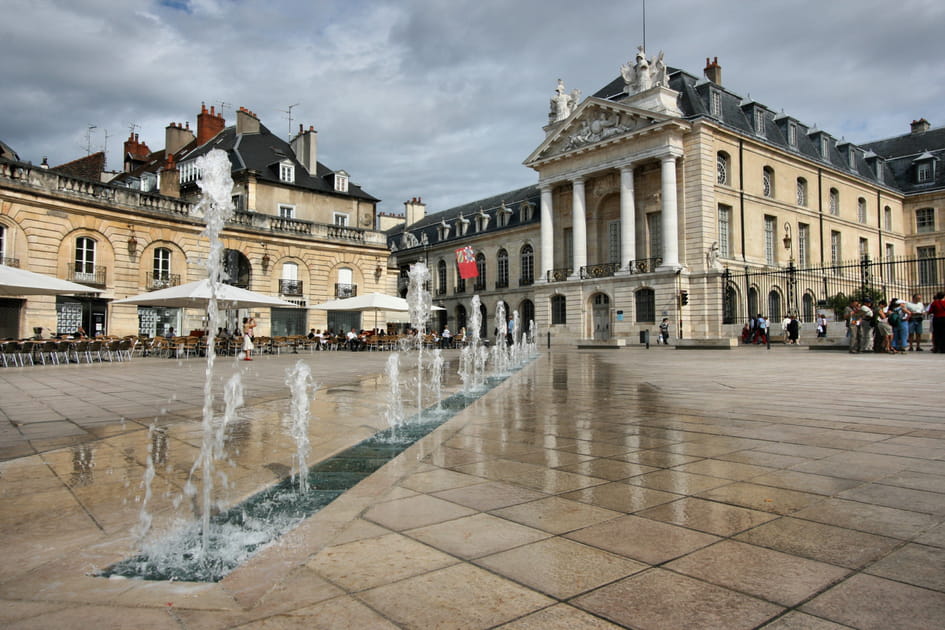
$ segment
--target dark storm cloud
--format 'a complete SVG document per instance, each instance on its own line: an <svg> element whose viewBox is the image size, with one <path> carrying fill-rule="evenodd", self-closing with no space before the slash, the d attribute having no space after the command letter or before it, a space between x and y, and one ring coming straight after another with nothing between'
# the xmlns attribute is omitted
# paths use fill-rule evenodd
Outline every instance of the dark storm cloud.
<svg viewBox="0 0 945 630"><path fill-rule="evenodd" d="M235 106L255 110L270 129L284 137L291 131L286 112L292 104L292 127L314 125L319 131L319 159L332 168L349 170L354 181L384 200L380 208L395 211L405 199L422 195L432 212L535 182L536 176L520 163L543 139L549 100L558 77L588 96L617 76L642 40L641 3L442 0L367 1L167 0L143 2L8 0L0 26L2 53L0 138L34 163L47 154L54 165L85 155L87 125L97 126L91 133L93 150L101 149L107 128L110 167L120 166L120 146L132 126L153 149L163 146L164 127L170 122L194 122L201 102L221 106L231 123ZM894 4L875 0L773 2L668 0L648 5L646 40L649 54L664 50L668 64L699 74L707 57L719 56L726 87L851 141L865 141L907 132L909 120L924 116L937 127L945 123L945 69L942 38L945 10L939 2L908 0Z"/></svg>

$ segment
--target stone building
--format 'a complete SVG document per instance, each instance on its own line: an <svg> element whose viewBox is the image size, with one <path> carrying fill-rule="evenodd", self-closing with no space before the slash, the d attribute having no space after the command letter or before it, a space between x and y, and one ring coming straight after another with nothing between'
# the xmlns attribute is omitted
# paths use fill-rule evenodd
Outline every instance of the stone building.
<svg viewBox="0 0 945 630"><path fill-rule="evenodd" d="M594 340L614 344L637 341L642 330L654 331L662 317L669 317L675 337L690 339L731 339L756 310L776 319L791 311L811 320L830 292L806 276L763 286L751 280L735 283L732 275L844 265L864 258L890 261L903 255L941 257L942 168L935 169L945 144L941 130L919 130L923 135L859 146L726 89L718 61L708 61L701 77L665 65L662 54L648 59L641 49L613 81L582 101L579 90L568 91L560 79L552 98L545 139L524 161L539 176L537 185L429 215L408 203L405 224L387 232L398 265L402 270L418 259L430 262L438 304L446 308L438 323L456 329L465 325L471 293L480 293L485 321L490 321L499 300L560 343ZM483 273L471 284L458 279L454 250L471 245ZM923 163L922 180L908 181ZM914 156L920 144L928 151Z"/></svg>
<svg viewBox="0 0 945 630"><path fill-rule="evenodd" d="M225 273L229 283L291 301L299 307L253 311L259 322L258 334L293 334L330 325L326 312L306 309L309 305L366 291L387 291L387 247L384 235L374 229L377 200L351 181L346 171L330 169L317 160L317 132L301 128L290 144L270 132L250 110L239 109L234 126L226 126L221 115L204 107L197 118L196 135L188 124L173 123L166 128L165 147L154 153L133 133L124 144L123 172L107 183L92 175L77 176L75 170L36 167L18 160L10 149L0 160L0 253L7 263L103 289L97 296L28 297L0 299L0 337L27 336L35 326L68 334L81 325L91 333L160 335L173 327L178 334L205 328L205 315L201 310L111 305L112 300L207 277L204 263L209 247L201 233L205 225L194 204L198 197L196 158L216 148L227 152L233 167L235 214L224 229ZM229 313L233 325L246 313Z"/></svg>

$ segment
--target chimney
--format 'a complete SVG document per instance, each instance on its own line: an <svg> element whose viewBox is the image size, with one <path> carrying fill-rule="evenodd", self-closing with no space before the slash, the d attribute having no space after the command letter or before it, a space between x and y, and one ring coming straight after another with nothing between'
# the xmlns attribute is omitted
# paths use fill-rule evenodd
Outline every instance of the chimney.
<svg viewBox="0 0 945 630"><path fill-rule="evenodd" d="M930 127L930 123L924 118L920 118L920 119L912 121L911 126L911 133L913 134L922 133L928 131Z"/></svg>
<svg viewBox="0 0 945 630"><path fill-rule="evenodd" d="M420 197L416 197L404 203L405 209L405 227L412 225L421 220L425 217L425 205Z"/></svg>
<svg viewBox="0 0 945 630"><path fill-rule="evenodd" d="M159 173L159 192L166 197L180 198L180 188L179 171L177 167L172 154L167 154L167 160L165 165Z"/></svg>
<svg viewBox="0 0 945 630"><path fill-rule="evenodd" d="M204 144L213 138L225 128L225 122L222 114L217 114L213 105L208 112L204 103L201 103L201 113L197 117L197 145L199 146Z"/></svg>
<svg viewBox="0 0 945 630"><path fill-rule="evenodd" d="M146 161L151 152L146 143L139 142L139 137L137 133L130 133L129 138L125 141L123 146L124 164L124 171L129 172L135 168L138 162Z"/></svg>
<svg viewBox="0 0 945 630"><path fill-rule="evenodd" d="M165 140L165 153L169 155L175 154L194 140L194 135L189 126L189 122L186 128L180 123L172 123L166 127Z"/></svg>
<svg viewBox="0 0 945 630"><path fill-rule="evenodd" d="M312 125L308 130L303 131L301 123L299 126L299 134L291 141L291 147L297 158L305 168L311 175L315 175L317 170L317 132Z"/></svg>
<svg viewBox="0 0 945 630"><path fill-rule="evenodd" d="M718 59L716 56L710 63L710 59L707 56L706 61L706 65L704 72L705 77L710 81L720 86L722 82L722 71L721 67L718 63Z"/></svg>
<svg viewBox="0 0 945 630"><path fill-rule="evenodd" d="M260 131L260 124L259 120L255 114L244 107L240 107L237 112L236 123L236 134L258 134Z"/></svg>

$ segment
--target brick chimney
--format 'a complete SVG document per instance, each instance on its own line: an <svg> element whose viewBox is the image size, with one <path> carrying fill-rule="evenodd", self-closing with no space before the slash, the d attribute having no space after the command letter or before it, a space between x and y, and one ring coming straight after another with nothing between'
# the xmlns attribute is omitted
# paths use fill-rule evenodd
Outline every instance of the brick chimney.
<svg viewBox="0 0 945 630"><path fill-rule="evenodd" d="M405 225L409 226L414 224L425 217L425 205L420 197L415 197L408 201L404 202L405 210Z"/></svg>
<svg viewBox="0 0 945 630"><path fill-rule="evenodd" d="M913 134L922 133L928 131L930 127L930 122L923 118L917 120L913 120L911 124L911 133Z"/></svg>
<svg viewBox="0 0 945 630"><path fill-rule="evenodd" d="M129 137L124 143L123 149L124 167L124 172L129 172L135 168L140 162L146 161L151 152L146 143L139 141L139 137L137 133L130 133Z"/></svg>
<svg viewBox="0 0 945 630"><path fill-rule="evenodd" d="M260 123L256 114L244 107L240 107L237 112L236 121L236 134L258 134L260 131Z"/></svg>
<svg viewBox="0 0 945 630"><path fill-rule="evenodd" d="M291 142L291 147L297 158L310 174L315 175L317 170L317 132L312 125L308 130L303 131L303 127L300 123L298 135Z"/></svg>
<svg viewBox="0 0 945 630"><path fill-rule="evenodd" d="M214 137L225 128L225 122L222 114L217 114L213 105L208 112L204 103L201 103L201 113L197 115L197 146L202 145Z"/></svg>
<svg viewBox="0 0 945 630"><path fill-rule="evenodd" d="M720 86L722 82L722 71L721 67L718 63L718 59L716 56L710 63L710 59L707 56L706 61L706 65L704 72L705 77L710 81Z"/></svg>
<svg viewBox="0 0 945 630"><path fill-rule="evenodd" d="M195 136L189 127L189 122L185 126L180 123L172 123L166 127L165 138L165 153L169 155L175 154L194 140Z"/></svg>
<svg viewBox="0 0 945 630"><path fill-rule="evenodd" d="M175 162L172 154L168 153L166 163L159 173L160 182L159 187L159 191L162 195L175 198L180 198L180 186L179 171Z"/></svg>

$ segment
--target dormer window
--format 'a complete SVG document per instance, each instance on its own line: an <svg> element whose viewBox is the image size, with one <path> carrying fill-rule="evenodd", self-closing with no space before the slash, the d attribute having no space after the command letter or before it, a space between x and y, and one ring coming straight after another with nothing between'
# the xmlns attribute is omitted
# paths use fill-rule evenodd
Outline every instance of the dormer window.
<svg viewBox="0 0 945 630"><path fill-rule="evenodd" d="M294 164L290 161L286 160L279 163L279 177L280 181L288 183L294 183L295 179L295 171Z"/></svg>
<svg viewBox="0 0 945 630"><path fill-rule="evenodd" d="M461 213L457 220L458 230L460 236L465 236L468 232L469 225L470 221L464 217Z"/></svg>
<svg viewBox="0 0 945 630"><path fill-rule="evenodd" d="M338 171L334 173L334 191L339 192L348 193L349 175L344 171Z"/></svg>
<svg viewBox="0 0 945 630"><path fill-rule="evenodd" d="M710 89L710 112L713 117L721 117L722 106L721 99L721 92L716 89Z"/></svg>
<svg viewBox="0 0 945 630"><path fill-rule="evenodd" d="M498 222L498 226L505 227L509 225L512 214L512 210L506 206L504 202L503 202L497 213Z"/></svg>
<svg viewBox="0 0 945 630"><path fill-rule="evenodd" d="M794 122L789 122L787 130L788 132L788 141L789 145L793 148L797 148L797 126Z"/></svg>
<svg viewBox="0 0 945 630"><path fill-rule="evenodd" d="M476 223L476 231L481 232L485 231L488 227L490 218L481 208L475 217Z"/></svg>
<svg viewBox="0 0 945 630"><path fill-rule="evenodd" d="M438 239L441 241L448 239L451 229L449 224L445 220L441 220L440 224L437 227L438 235Z"/></svg>
<svg viewBox="0 0 945 630"><path fill-rule="evenodd" d="M933 162L930 158L916 163L916 183L922 183L931 182L934 177Z"/></svg>
<svg viewBox="0 0 945 630"><path fill-rule="evenodd" d="M522 223L526 222L531 221L534 215L535 204L527 201L520 204L519 208L520 216L520 220Z"/></svg>
<svg viewBox="0 0 945 630"><path fill-rule="evenodd" d="M821 135L820 142L820 151L822 159L829 160L829 138L825 135Z"/></svg>
<svg viewBox="0 0 945 630"><path fill-rule="evenodd" d="M195 159L190 161L184 162L178 164L179 176L179 180L181 184L192 182L197 180L200 176L200 170L197 168Z"/></svg>
<svg viewBox="0 0 945 630"><path fill-rule="evenodd" d="M856 152L851 145L848 149L848 161L850 169L855 169L856 165Z"/></svg>
<svg viewBox="0 0 945 630"><path fill-rule="evenodd" d="M754 111L754 120L755 132L760 135L764 135L765 131L765 121L764 110L757 107Z"/></svg>

